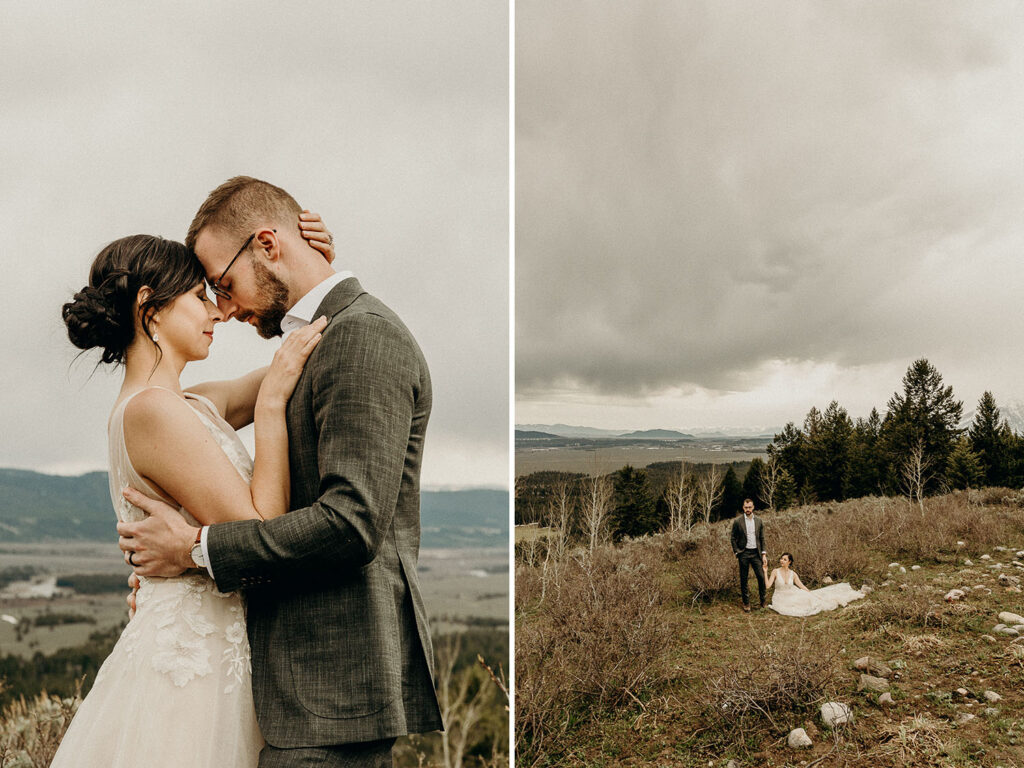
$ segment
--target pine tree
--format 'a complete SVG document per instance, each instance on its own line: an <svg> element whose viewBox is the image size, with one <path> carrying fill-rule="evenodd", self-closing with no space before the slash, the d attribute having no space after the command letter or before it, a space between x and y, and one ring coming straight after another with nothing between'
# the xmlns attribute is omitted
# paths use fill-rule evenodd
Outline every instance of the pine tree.
<svg viewBox="0 0 1024 768"><path fill-rule="evenodd" d="M951 489L959 490L979 487L984 481L984 472L978 455L972 450L970 441L962 436L957 442L949 457L947 471L947 481Z"/></svg>
<svg viewBox="0 0 1024 768"><path fill-rule="evenodd" d="M942 374L925 359L919 359L912 364L903 378L903 391L895 393L888 402L888 410L882 425L882 436L890 466L890 488L898 487L897 469L920 445L923 450L923 459L932 472L925 492L933 492L943 486L948 458L960 433L958 426L962 413L962 402L954 398L951 386L943 386Z"/></svg>
<svg viewBox="0 0 1024 768"><path fill-rule="evenodd" d="M854 426L851 441L849 468L849 484L847 495L851 498L881 494L885 472L885 457L880 445L881 419L877 409L873 409L867 419L858 418Z"/></svg>
<svg viewBox="0 0 1024 768"><path fill-rule="evenodd" d="M805 440L803 432L797 429L793 423L789 422L785 426L782 432L775 435L768 449L769 456L774 458L789 475L796 488L802 485L805 477L802 454Z"/></svg>
<svg viewBox="0 0 1024 768"><path fill-rule="evenodd" d="M984 483L990 486L1003 486L1007 484L1010 447L1012 432L1008 436L1009 428L1004 431L1005 422L1000 423L1000 412L991 392L985 391L979 401L976 413L968 433L970 448L976 455L983 472Z"/></svg>
<svg viewBox="0 0 1024 768"><path fill-rule="evenodd" d="M756 509L763 509L767 507L767 501L763 498L764 492L764 487L763 480L766 466L763 460L759 457L754 457L742 483L742 489L743 497L753 499Z"/></svg>
<svg viewBox="0 0 1024 768"><path fill-rule="evenodd" d="M776 490L774 507L778 510L784 510L794 505L797 500L797 486L791 474L785 468L781 468L780 474Z"/></svg>
<svg viewBox="0 0 1024 768"><path fill-rule="evenodd" d="M730 465L722 481L722 495L713 519L719 520L732 517L739 513L744 497L742 485L739 481L734 468Z"/></svg>
<svg viewBox="0 0 1024 768"><path fill-rule="evenodd" d="M649 487L646 470L633 468L629 464L614 473L615 500L611 516L611 526L613 538L618 541L626 536L635 537L654 533L660 528L656 512L656 506Z"/></svg>
<svg viewBox="0 0 1024 768"><path fill-rule="evenodd" d="M815 498L822 501L845 499L849 480L853 425L845 409L841 408L836 401L832 401L822 415L813 407L805 423L804 464L807 474L806 481Z"/></svg>

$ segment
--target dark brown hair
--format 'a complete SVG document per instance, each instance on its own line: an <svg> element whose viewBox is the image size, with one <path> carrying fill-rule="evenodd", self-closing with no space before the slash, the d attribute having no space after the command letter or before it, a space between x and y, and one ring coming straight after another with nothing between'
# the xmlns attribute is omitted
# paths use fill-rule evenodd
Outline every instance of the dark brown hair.
<svg viewBox="0 0 1024 768"><path fill-rule="evenodd" d="M133 235L112 242L97 254L90 270L88 285L74 295L72 301L63 304L61 312L71 343L82 350L102 348L101 363L123 363L126 350L135 338L135 311L140 312L142 330L151 341L150 323L154 314L179 296L194 288L204 280L203 268L192 252L181 243L149 235ZM148 286L152 291L136 309L135 304L139 289Z"/></svg>

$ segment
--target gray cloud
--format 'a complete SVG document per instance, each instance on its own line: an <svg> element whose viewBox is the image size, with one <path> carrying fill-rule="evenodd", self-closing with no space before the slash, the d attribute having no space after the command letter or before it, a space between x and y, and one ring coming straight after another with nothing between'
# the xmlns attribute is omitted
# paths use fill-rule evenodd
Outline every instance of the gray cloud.
<svg viewBox="0 0 1024 768"><path fill-rule="evenodd" d="M1024 15L1015 5L933 4L652 2L586 5L529 1L517 3L516 228L516 397L525 402L564 387L601 394L644 395L671 387L742 388L741 375L770 360L815 361L853 367L942 355L964 369L1005 351L1006 336L1024 330L1014 307L1022 246L1024 66L1019 44Z"/></svg>
<svg viewBox="0 0 1024 768"><path fill-rule="evenodd" d="M132 3L4 4L5 23L0 30L0 167L0 235L6 332L0 336L0 384L4 392L0 465L50 469L94 468L105 464L105 421L120 378L102 371L89 378L93 357L68 367L74 355L59 319L59 306L84 284L95 251L111 240L138 231L180 238L207 192L229 177L243 172L276 182L324 217L336 236L339 268L352 269L367 288L395 308L414 332L431 366L436 397L423 473L426 485L507 484L508 366L508 14L500 4L453 0L437 3L367 2L183 3L150 7ZM232 376L268 362L275 347L233 323L220 327L210 359L187 369L186 381Z"/></svg>

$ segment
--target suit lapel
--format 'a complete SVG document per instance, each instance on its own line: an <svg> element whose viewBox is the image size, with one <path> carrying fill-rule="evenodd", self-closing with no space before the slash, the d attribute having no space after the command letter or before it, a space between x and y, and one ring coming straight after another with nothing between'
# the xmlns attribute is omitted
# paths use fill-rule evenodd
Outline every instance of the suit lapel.
<svg viewBox="0 0 1024 768"><path fill-rule="evenodd" d="M330 291L320 304L313 316L315 318L326 315L330 320L348 307L360 296L366 293L356 278L352 277L342 281Z"/></svg>

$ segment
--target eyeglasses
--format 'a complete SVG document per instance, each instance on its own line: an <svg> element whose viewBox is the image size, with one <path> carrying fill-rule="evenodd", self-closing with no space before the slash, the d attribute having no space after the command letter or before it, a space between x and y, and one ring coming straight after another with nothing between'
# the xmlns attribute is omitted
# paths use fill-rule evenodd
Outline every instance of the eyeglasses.
<svg viewBox="0 0 1024 768"><path fill-rule="evenodd" d="M215 296L230 300L231 296L230 292L221 287L222 280L238 258L247 250L257 233L256 232L249 236L221 274L216 280L209 284L210 290ZM276 229L271 230L276 234Z"/></svg>

